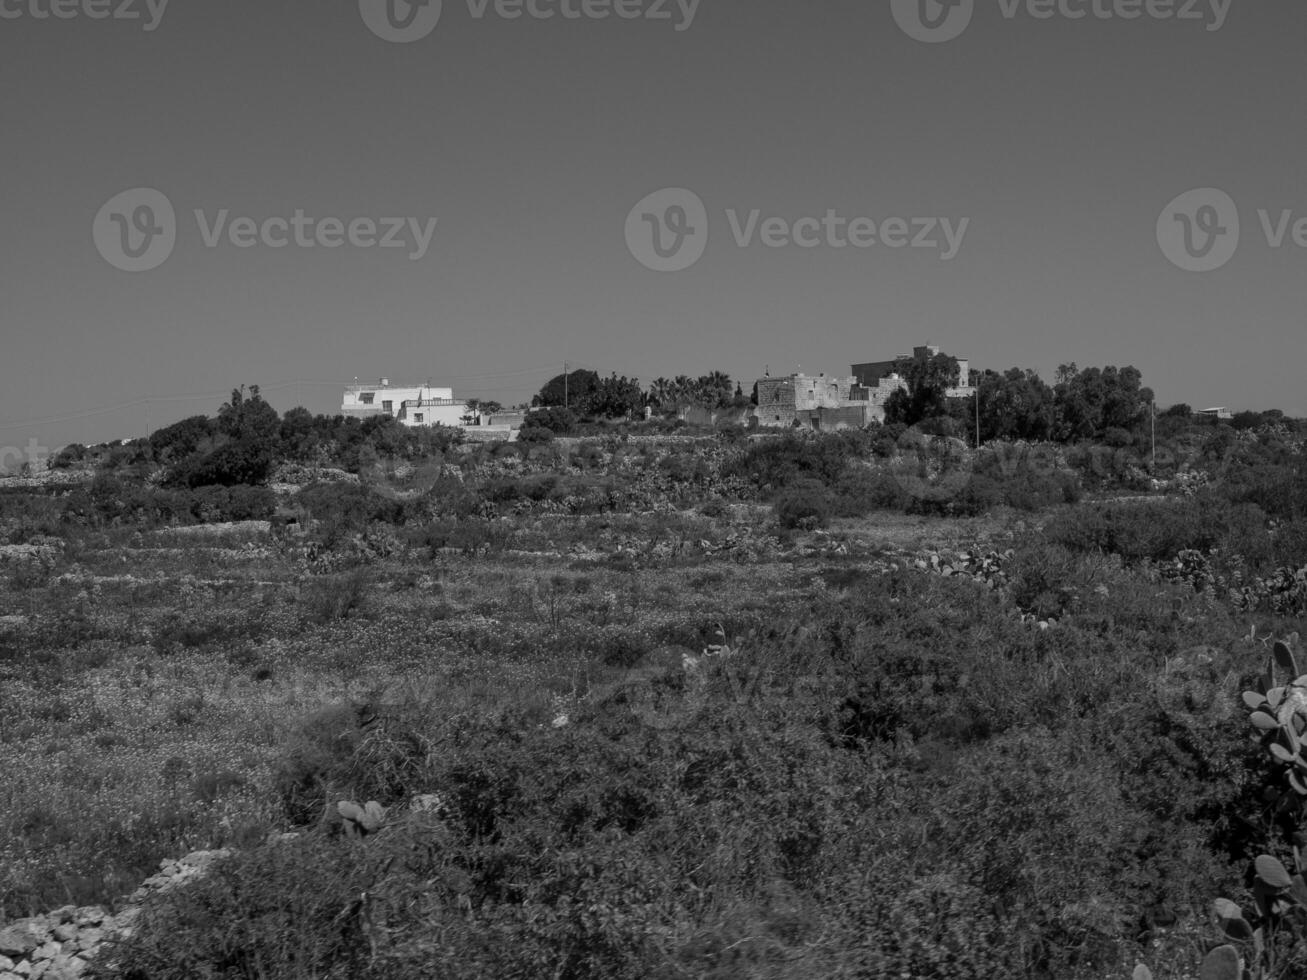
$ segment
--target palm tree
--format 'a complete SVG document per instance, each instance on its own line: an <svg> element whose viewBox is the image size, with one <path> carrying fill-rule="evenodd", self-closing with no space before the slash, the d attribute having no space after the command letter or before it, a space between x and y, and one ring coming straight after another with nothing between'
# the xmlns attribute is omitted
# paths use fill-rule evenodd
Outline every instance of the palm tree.
<svg viewBox="0 0 1307 980"><path fill-rule="evenodd" d="M654 404L661 408L670 398L670 389L671 383L664 377L659 377L651 383L648 393L648 400Z"/></svg>
<svg viewBox="0 0 1307 980"><path fill-rule="evenodd" d="M692 399L695 391L695 384L693 380L684 374L676 376L672 383L671 397L677 404Z"/></svg>
<svg viewBox="0 0 1307 980"><path fill-rule="evenodd" d="M704 402L707 407L712 408L720 407L729 403L732 395L731 381L729 376L722 371L713 370L703 379L705 383Z"/></svg>

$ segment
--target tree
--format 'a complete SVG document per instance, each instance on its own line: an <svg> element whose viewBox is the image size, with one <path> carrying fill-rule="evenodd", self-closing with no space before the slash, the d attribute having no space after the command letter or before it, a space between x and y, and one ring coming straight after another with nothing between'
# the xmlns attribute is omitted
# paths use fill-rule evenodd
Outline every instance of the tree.
<svg viewBox="0 0 1307 980"><path fill-rule="evenodd" d="M1054 387L1056 414L1054 437L1061 441L1101 438L1108 429L1115 428L1133 431L1148 418L1148 407L1154 399L1151 389L1142 387L1142 373L1131 365L1120 369L1112 366L1079 370L1072 364L1058 368L1059 381Z"/></svg>
<svg viewBox="0 0 1307 980"><path fill-rule="evenodd" d="M230 438L240 440L252 440L270 446L275 445L279 434L280 419L276 411L261 397L259 386L250 386L248 398L245 394L245 386L233 390L230 401L218 410L217 429Z"/></svg>
<svg viewBox="0 0 1307 980"><path fill-rule="evenodd" d="M980 426L982 439L1018 439L1030 441L1048 440L1051 436L1056 416L1054 392L1033 370L1013 367L1001 374L991 370L981 372L976 382L980 403ZM975 413L975 400L969 399L971 411Z"/></svg>
<svg viewBox="0 0 1307 980"><path fill-rule="evenodd" d="M589 393L580 407L582 414L594 417L609 419L626 418L639 411L643 402L643 393L637 381L613 374L609 378L600 380Z"/></svg>
<svg viewBox="0 0 1307 980"><path fill-rule="evenodd" d="M646 404L660 409L664 404L670 400L671 383L666 377L660 377L651 382L645 397Z"/></svg>
<svg viewBox="0 0 1307 980"><path fill-rule="evenodd" d="M554 377L543 386L539 394L533 398L533 407L543 407L562 406L577 409L584 415L584 410L580 408L600 380L597 372L583 369L578 369L567 374Z"/></svg>
<svg viewBox="0 0 1307 980"><path fill-rule="evenodd" d="M1070 382L1077 375L1079 370L1075 362L1069 362L1071 363L1059 365L1055 373L1054 380L1055 385L1061 385Z"/></svg>
<svg viewBox="0 0 1307 980"><path fill-rule="evenodd" d="M936 418L948 414L946 389L957 386L960 376L960 367L956 358L942 353L933 356L923 352L896 362L895 370L907 383L907 389L894 392L886 402L885 410L886 422L900 422L909 426L915 425L928 418Z"/></svg>
<svg viewBox="0 0 1307 980"><path fill-rule="evenodd" d="M313 415L304 407L298 406L287 411L280 422L279 439L283 451L290 459L305 460L311 458L320 441L318 434L318 425Z"/></svg>
<svg viewBox="0 0 1307 980"><path fill-rule="evenodd" d="M154 458L161 463L169 464L196 453L215 436L216 427L211 419L203 414L187 418L154 432L148 439Z"/></svg>

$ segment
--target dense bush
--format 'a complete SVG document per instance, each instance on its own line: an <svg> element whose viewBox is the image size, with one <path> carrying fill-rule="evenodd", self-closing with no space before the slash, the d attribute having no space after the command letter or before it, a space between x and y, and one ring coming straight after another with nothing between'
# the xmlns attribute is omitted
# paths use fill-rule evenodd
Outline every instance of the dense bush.
<svg viewBox="0 0 1307 980"><path fill-rule="evenodd" d="M360 484L359 483L315 483L301 489L295 498L296 504L306 510L314 520L350 530L358 530L375 521L397 524L404 522L405 508L403 503Z"/></svg>
<svg viewBox="0 0 1307 980"><path fill-rule="evenodd" d="M857 431L843 431L838 433L817 435L790 435L754 442L725 468L724 475L742 477L761 489L779 490L798 480L815 480L826 485L836 482L844 475L851 461L864 457L870 450L872 438L868 433Z"/></svg>
<svg viewBox="0 0 1307 980"><path fill-rule="evenodd" d="M200 523L237 522L271 519L277 507L276 494L268 488L243 486L224 487L209 486L198 488L191 492L189 506L191 515Z"/></svg>
<svg viewBox="0 0 1307 980"><path fill-rule="evenodd" d="M48 466L53 470L66 470L74 468L88 461L92 455L90 450L82 444L73 443L64 447L51 458Z"/></svg>
<svg viewBox="0 0 1307 980"><path fill-rule="evenodd" d="M186 457L171 469L167 478L169 485L193 488L212 485L231 486L242 485L259 485L267 482L275 463L275 458L271 447L255 440L244 439L229 442L207 453Z"/></svg>
<svg viewBox="0 0 1307 980"><path fill-rule="evenodd" d="M518 441L525 443L548 443L553 441L555 436L554 430L543 425L534 425L528 426L524 425L519 432Z"/></svg>
<svg viewBox="0 0 1307 980"><path fill-rule="evenodd" d="M780 526L789 529L812 530L827 526L830 515L830 507L824 488L819 484L811 482L802 482L785 489L777 496L774 506L775 513Z"/></svg>
<svg viewBox="0 0 1307 980"><path fill-rule="evenodd" d="M572 434L577 424L577 418L569 409L558 406L551 406L534 410L526 415L519 433L519 439L526 437L528 441L538 438L529 434L530 430L539 428L548 429L554 436L566 436Z"/></svg>
<svg viewBox="0 0 1307 980"><path fill-rule="evenodd" d="M1264 517L1256 508L1233 507L1211 495L1193 499L1114 503L1073 508L1056 515L1045 527L1045 535L1050 542L1078 551L1095 550L1119 555L1130 560L1162 560L1174 558L1180 551L1189 549L1207 551L1229 540L1252 543L1265 538Z"/></svg>

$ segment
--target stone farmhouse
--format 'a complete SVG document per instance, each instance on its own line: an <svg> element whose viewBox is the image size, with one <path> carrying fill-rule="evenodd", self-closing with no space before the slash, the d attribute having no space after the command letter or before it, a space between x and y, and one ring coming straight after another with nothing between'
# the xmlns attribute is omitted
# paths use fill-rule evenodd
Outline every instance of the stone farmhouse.
<svg viewBox="0 0 1307 980"><path fill-rule="evenodd" d="M381 415L390 415L406 426L414 427L439 425L452 426L465 426L464 417L470 413L466 402L455 398L452 388L433 387L429 384L413 386L393 385L384 377L378 384L348 386L345 391L341 411L343 416L364 418Z"/></svg>
<svg viewBox="0 0 1307 980"><path fill-rule="evenodd" d="M814 376L799 373L786 376L766 376L757 380L758 402L755 414L761 427L792 427L796 425L821 429L856 427L866 424L868 401L865 390L860 389L854 377L828 377L824 373Z"/></svg>
<svg viewBox="0 0 1307 980"><path fill-rule="evenodd" d="M897 377L894 372L898 361L915 357L934 357L942 352L938 345L922 345L914 348L912 354L901 354L894 360L852 365L852 371L859 385L870 389L878 387L883 380ZM957 387L948 389L946 395L951 398L959 398L970 397L975 394L968 358L958 357L959 373L959 383ZM906 385L902 379L898 379L898 383L891 386L890 391Z"/></svg>
<svg viewBox="0 0 1307 980"><path fill-rule="evenodd" d="M759 425L766 427L808 427L825 430L857 427L884 420L886 402L895 391L907 388L907 382L895 370L898 361L915 356L934 356L942 351L937 345L915 347L912 355L900 355L894 360L852 365L852 376L803 375L805 374L758 378L758 402L756 413ZM959 358L959 385L945 393L952 398L970 397L975 393L968 360Z"/></svg>

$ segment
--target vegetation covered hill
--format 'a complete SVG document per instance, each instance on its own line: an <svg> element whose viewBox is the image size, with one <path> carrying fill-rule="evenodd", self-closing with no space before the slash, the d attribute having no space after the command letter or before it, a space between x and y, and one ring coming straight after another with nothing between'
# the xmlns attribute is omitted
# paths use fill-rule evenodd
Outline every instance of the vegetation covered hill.
<svg viewBox="0 0 1307 980"><path fill-rule="evenodd" d="M1160 418L1158 465L1135 434L1061 443L997 442L980 450L899 426L830 435L751 436L740 428L594 422L573 437L505 445L462 445L456 433L276 413L243 396L216 419L190 419L139 443L64 454L73 483L1 489L0 732L6 759L0 798L0 909L9 919L71 903L115 902L164 859L201 847L235 847L236 855L145 909L134 936L96 969L120 977L1024 977L1069 980L1128 976L1139 961L1160 978L1194 977L1208 948L1227 941L1209 913L1216 896L1237 902L1254 927L1293 919L1260 900L1250 863L1265 852L1294 867L1293 837L1284 835L1283 771L1254 737L1241 691L1254 689L1275 639L1300 631L1307 600L1307 477L1299 428L1272 416L1249 428ZM1283 977L1307 968L1301 930L1262 933Z"/></svg>

